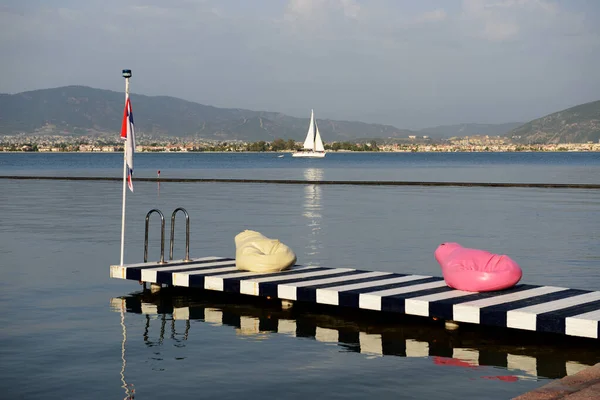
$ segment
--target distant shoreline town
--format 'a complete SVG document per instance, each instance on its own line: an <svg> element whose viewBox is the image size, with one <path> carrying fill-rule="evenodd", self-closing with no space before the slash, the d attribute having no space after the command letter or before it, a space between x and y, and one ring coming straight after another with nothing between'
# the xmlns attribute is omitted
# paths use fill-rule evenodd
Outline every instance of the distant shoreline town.
<svg viewBox="0 0 600 400"><path fill-rule="evenodd" d="M390 142L379 144L377 140L362 141L352 141L325 143L325 150L329 152L487 152L600 152L600 142L543 144L507 143L507 139L499 136L473 136L434 141L425 139L417 139L413 137L390 140ZM202 152L293 152L301 148L302 143L291 140L276 139L270 142L264 141L251 142L239 141L219 142L199 139L195 140L176 138L138 140L135 152L160 152L179 153ZM18 136L0 136L0 152L66 152L99 153L123 152L123 144L120 140L83 137L78 138L61 136L37 137Z"/></svg>

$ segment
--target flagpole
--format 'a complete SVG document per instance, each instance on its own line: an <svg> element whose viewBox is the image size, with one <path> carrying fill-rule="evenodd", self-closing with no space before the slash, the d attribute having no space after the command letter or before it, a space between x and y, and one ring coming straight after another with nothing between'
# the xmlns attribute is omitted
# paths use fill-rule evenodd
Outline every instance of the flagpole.
<svg viewBox="0 0 600 400"><path fill-rule="evenodd" d="M120 265L123 266L124 258L125 227L126 196L126 192L127 186L126 182L127 180L127 139L124 144L123 161L123 173L122 214L121 237L121 246L120 261ZM126 104L129 97L129 79L131 76L131 70L123 70L122 73L125 80L125 102Z"/></svg>

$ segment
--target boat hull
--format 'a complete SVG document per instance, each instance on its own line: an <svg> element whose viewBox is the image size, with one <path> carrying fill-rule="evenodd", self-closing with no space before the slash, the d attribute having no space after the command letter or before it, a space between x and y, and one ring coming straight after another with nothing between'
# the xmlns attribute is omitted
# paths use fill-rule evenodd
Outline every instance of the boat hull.
<svg viewBox="0 0 600 400"><path fill-rule="evenodd" d="M300 152L294 153L293 152L292 157L311 158L324 158L326 153L324 152L314 152L310 151L308 152Z"/></svg>

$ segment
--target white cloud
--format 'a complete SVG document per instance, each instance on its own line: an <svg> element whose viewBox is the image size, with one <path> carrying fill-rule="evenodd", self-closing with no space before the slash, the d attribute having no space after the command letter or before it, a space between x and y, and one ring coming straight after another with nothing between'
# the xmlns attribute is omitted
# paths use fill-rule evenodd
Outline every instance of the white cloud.
<svg viewBox="0 0 600 400"><path fill-rule="evenodd" d="M487 6L489 8L517 8L535 10L551 13L557 12L558 8L557 4L547 0L505 0L493 3L492 3Z"/></svg>
<svg viewBox="0 0 600 400"><path fill-rule="evenodd" d="M445 20L447 18L447 14L444 9L439 8L434 10L426 12L420 15L415 18L415 22L419 23L426 22L437 22Z"/></svg>
<svg viewBox="0 0 600 400"><path fill-rule="evenodd" d="M320 16L331 14L341 14L348 18L358 18L361 8L354 0L290 0L287 6L286 14L304 18L316 18Z"/></svg>
<svg viewBox="0 0 600 400"><path fill-rule="evenodd" d="M490 20L485 23L484 34L487 39L494 41L501 41L509 39L516 36L519 31L519 27L516 23L508 21L508 22Z"/></svg>
<svg viewBox="0 0 600 400"><path fill-rule="evenodd" d="M345 16L351 18L358 18L360 11L360 7L357 3L352 0L341 0L341 3L344 13Z"/></svg>
<svg viewBox="0 0 600 400"><path fill-rule="evenodd" d="M533 27L543 25L547 25L558 15L560 11L556 3L544 0L463 0L462 5L462 15L465 20L473 22L476 26L477 31L480 36L491 41L502 41L517 38L521 31L522 26L526 26Z"/></svg>
<svg viewBox="0 0 600 400"><path fill-rule="evenodd" d="M288 4L287 8L287 12L291 14L308 17L313 14L313 10L315 6L315 2L308 0L291 0Z"/></svg>

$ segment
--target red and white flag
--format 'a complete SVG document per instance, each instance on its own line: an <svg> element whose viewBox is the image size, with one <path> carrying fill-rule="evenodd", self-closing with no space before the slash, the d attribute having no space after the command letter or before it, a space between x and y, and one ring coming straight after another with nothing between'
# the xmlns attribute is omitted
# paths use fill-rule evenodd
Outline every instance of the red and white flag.
<svg viewBox="0 0 600 400"><path fill-rule="evenodd" d="M133 192L132 176L133 172L133 155L135 151L135 142L134 123L130 99L127 98L124 111L121 132L121 138L126 140L125 153L127 168L127 184L130 190Z"/></svg>

